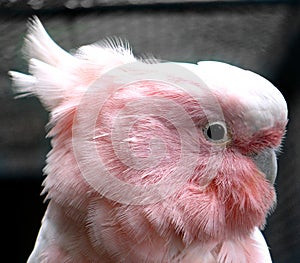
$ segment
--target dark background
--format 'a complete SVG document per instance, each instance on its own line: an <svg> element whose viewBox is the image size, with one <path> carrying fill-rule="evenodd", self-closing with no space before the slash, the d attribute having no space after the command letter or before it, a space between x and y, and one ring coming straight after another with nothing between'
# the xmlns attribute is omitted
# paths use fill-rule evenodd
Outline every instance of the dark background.
<svg viewBox="0 0 300 263"><path fill-rule="evenodd" d="M150 53L159 58L176 61L196 62L200 60L219 60L255 71L273 82L285 96L289 107L289 121L287 134L282 153L279 157L279 172L276 183L278 195L278 207L269 218L265 233L275 263L289 263L300 262L300 137L300 6L298 1L199 1L101 0L76 0L62 1L38 0L22 1L14 0L6 1L0 0L0 178L2 243L1 262L25 262L33 247L45 207L42 203L43 199L40 195L42 178L42 169L45 163L46 154L49 149L49 141L44 138L46 134L44 127L47 122L47 113L35 98L29 98L14 100L7 71L11 69L26 72L27 67L21 52L28 18L35 14L39 16L47 30L57 43L67 50L97 41L107 36L119 36L128 40L132 44L134 53L138 55Z"/></svg>

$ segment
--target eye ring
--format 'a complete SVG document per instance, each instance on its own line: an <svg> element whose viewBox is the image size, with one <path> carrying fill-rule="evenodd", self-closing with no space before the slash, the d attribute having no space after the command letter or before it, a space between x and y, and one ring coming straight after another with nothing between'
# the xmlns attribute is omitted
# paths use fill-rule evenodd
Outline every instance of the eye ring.
<svg viewBox="0 0 300 263"><path fill-rule="evenodd" d="M226 124L222 121L216 121L214 122L209 122L203 129L203 133L206 139L214 143L223 143L228 141L229 140L229 136L228 131Z"/></svg>

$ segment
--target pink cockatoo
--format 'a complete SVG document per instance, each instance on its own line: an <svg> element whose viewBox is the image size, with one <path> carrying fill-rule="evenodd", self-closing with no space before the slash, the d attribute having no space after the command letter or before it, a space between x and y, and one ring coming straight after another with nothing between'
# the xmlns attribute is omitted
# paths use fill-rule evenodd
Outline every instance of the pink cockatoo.
<svg viewBox="0 0 300 263"><path fill-rule="evenodd" d="M276 152L280 146L287 121L287 105L281 93L268 81L255 73L220 62L206 61L195 64L138 60L133 54L129 46L116 38L82 47L72 54L66 52L56 45L47 34L39 20L36 18L31 22L24 49L29 62L29 75L10 71L15 86L20 94L37 96L50 113L49 135L52 139L52 149L48 155L45 169L44 192L49 202L35 246L27 262L129 262L244 263L248 262L263 263L271 262L269 250L260 230L265 224L266 217L274 207L276 196L273 185L277 173Z"/></svg>

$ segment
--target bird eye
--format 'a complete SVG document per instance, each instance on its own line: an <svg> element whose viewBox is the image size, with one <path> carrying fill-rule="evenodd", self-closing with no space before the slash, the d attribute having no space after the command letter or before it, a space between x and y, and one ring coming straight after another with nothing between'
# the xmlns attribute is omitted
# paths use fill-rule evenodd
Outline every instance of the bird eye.
<svg viewBox="0 0 300 263"><path fill-rule="evenodd" d="M203 132L206 138L211 141L216 142L223 142L228 140L227 128L226 127L225 123L221 122L211 122L213 123L208 123L204 129L203 128Z"/></svg>

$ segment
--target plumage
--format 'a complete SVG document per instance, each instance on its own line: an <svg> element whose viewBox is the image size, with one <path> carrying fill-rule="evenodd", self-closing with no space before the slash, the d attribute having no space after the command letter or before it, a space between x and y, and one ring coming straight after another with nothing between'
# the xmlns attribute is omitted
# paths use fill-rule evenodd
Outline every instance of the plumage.
<svg viewBox="0 0 300 263"><path fill-rule="evenodd" d="M276 196L273 184L277 170L275 152L280 146L287 121L287 107L283 96L269 81L254 73L220 62L206 61L195 64L152 61L148 64L135 58L128 44L116 38L80 48L73 54L67 53L52 41L37 18L30 23L24 51L29 61L29 75L16 72L9 72L20 95L36 95L50 112L49 133L52 145L44 172L47 176L43 183L43 192L50 201L33 251L27 262L141 262L262 263L272 262L268 247L259 229L264 227L268 213L274 208Z"/></svg>

